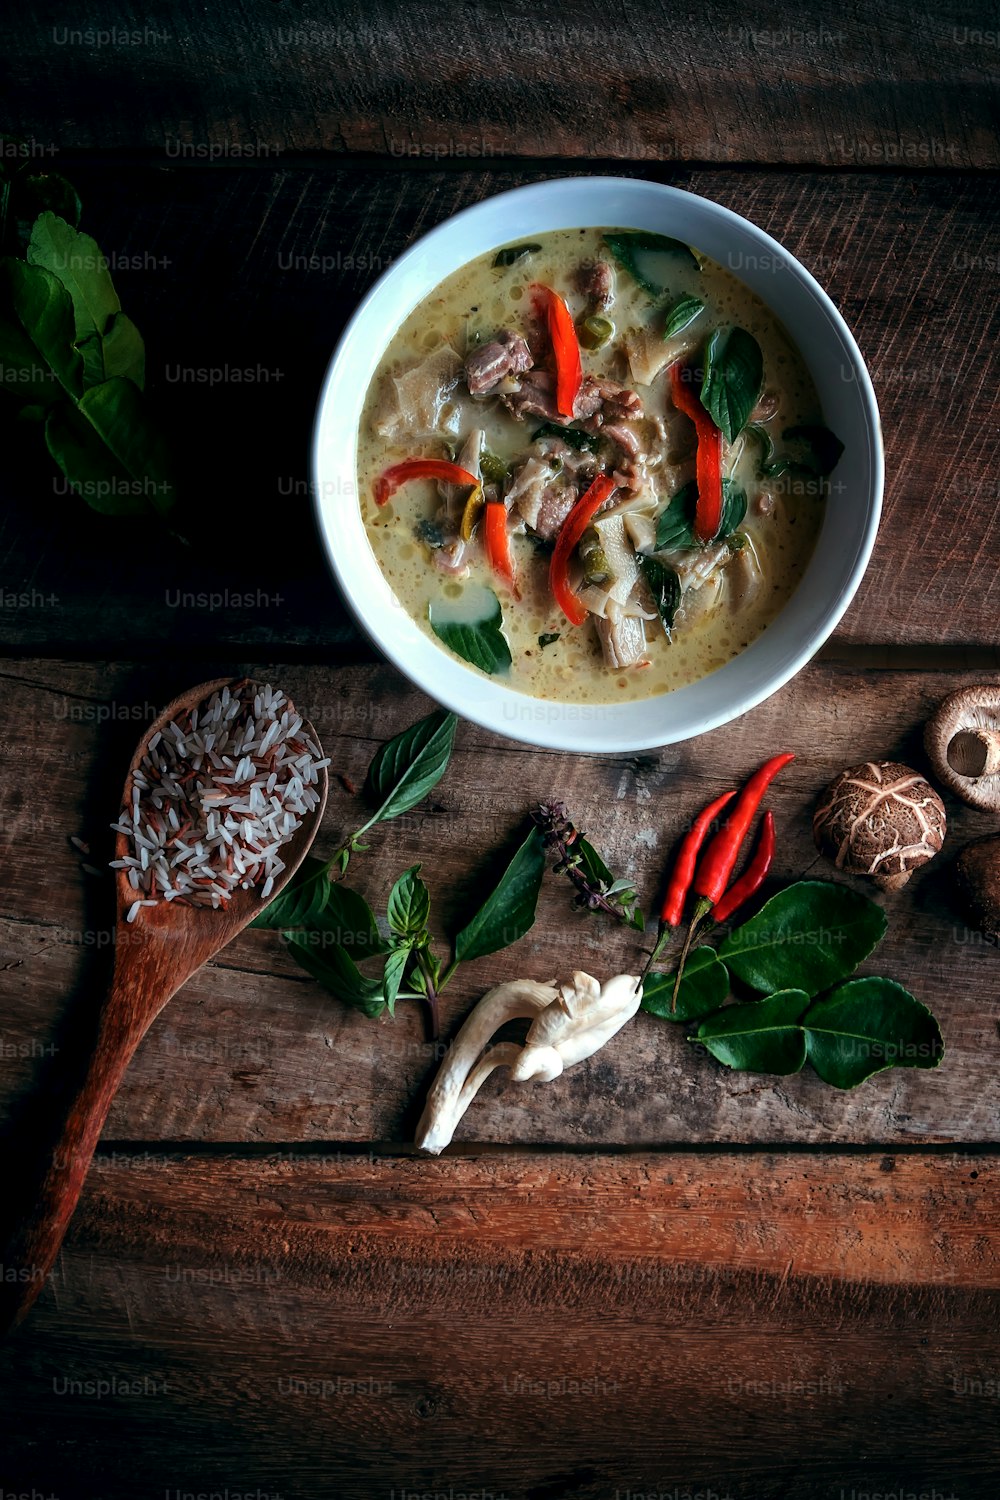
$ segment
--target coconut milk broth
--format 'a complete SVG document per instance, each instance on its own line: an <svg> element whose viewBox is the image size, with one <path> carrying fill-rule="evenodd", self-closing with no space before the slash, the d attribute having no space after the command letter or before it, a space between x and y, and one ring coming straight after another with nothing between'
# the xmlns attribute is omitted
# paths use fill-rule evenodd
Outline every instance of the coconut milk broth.
<svg viewBox="0 0 1000 1500"><path fill-rule="evenodd" d="M415 528L441 504L434 483L411 480L381 509L372 498L373 483L387 466L412 457L452 457L471 427L485 428L487 449L506 461L526 453L541 419L516 420L494 401L473 400L461 385L454 398L460 409L459 435L444 440L389 440L376 434L373 422L382 382L447 342L463 359L472 346L504 328L519 330L530 309L530 285L541 281L564 296L575 318L585 310L586 299L574 289L573 275L582 260L609 257L599 229L557 231L537 236L541 250L507 268L493 268L494 251L455 271L412 311L392 339L369 389L359 431L358 475L363 517L375 556L400 603L440 647L428 623L428 605L473 606L484 586L496 589L514 664L500 682L533 697L571 703L604 703L640 700L690 684L727 663L770 625L799 582L815 545L824 503L814 485L781 483L772 515L760 517L753 506L759 491L756 444L735 440L736 464L724 449L724 471L747 491L748 511L739 531L752 540L763 568L764 584L751 604L734 613L725 603L678 623L669 641L658 620L646 623L648 666L613 671L605 665L593 625L571 626L551 597L548 585L549 553L527 536L512 536L511 547L522 597L516 603L493 576L479 548L472 549L470 578L462 582L440 574ZM736 323L754 335L764 352L764 390L780 392L782 406L768 428L777 439L785 427L822 421L817 393L803 363L780 323L763 303L721 265L703 258L700 271L676 257L655 255L647 259L668 286L671 300L683 294L698 295L707 310L678 342L678 355L702 343L711 327ZM619 378L642 397L646 413L664 411L669 402L666 369L647 386L632 379L616 336L649 323L655 302L626 272L616 267L616 296L609 313L618 333L602 351L582 351L584 373ZM660 500L666 502L684 480L663 484ZM541 647L538 636L558 633L558 642Z"/></svg>

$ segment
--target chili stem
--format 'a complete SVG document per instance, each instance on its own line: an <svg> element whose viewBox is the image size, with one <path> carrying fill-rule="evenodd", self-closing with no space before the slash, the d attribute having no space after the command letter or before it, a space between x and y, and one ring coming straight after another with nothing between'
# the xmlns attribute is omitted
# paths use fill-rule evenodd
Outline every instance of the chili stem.
<svg viewBox="0 0 1000 1500"><path fill-rule="evenodd" d="M671 1001L671 1013L675 1012L681 983L687 958L694 935L701 925L710 908L710 904L702 897L697 904L686 934L684 943L680 956Z"/></svg>

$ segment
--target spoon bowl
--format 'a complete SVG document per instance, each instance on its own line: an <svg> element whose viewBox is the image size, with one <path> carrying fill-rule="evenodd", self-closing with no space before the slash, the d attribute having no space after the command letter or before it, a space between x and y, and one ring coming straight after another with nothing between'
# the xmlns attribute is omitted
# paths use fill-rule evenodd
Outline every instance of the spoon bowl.
<svg viewBox="0 0 1000 1500"><path fill-rule="evenodd" d="M32 1209L19 1223L4 1259L5 1267L17 1267L19 1275L6 1280L0 1292L0 1330L22 1319L36 1298L53 1265L78 1199L108 1112L132 1056L152 1022L180 987L234 938L277 896L296 872L316 836L325 811L329 786L327 768L319 769L319 802L280 848L285 867L276 877L267 903L255 889L237 888L223 907L215 909L174 900L139 907L131 924L126 917L137 896L124 867L116 870L116 950L111 987L100 1013L98 1036L83 1082L75 1095ZM125 782L124 806L131 805L133 780L153 736L219 690L244 686L247 680L223 678L202 684L172 701L151 726L135 751ZM128 852L127 836L118 832L115 857L122 859ZM303 731L320 747L314 728L303 720Z"/></svg>

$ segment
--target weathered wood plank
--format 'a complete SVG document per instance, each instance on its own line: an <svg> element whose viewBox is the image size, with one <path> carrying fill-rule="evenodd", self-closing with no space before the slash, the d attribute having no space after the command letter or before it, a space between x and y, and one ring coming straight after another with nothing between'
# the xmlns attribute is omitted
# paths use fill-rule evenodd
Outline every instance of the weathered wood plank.
<svg viewBox="0 0 1000 1500"><path fill-rule="evenodd" d="M581 0L570 10L552 0L523 0L469 12L424 1L310 5L308 15L249 0L235 12L213 12L185 2L154 22L140 5L115 4L66 21L26 10L12 16L7 39L7 115L25 135L63 149L142 149L174 158L272 159L288 152L368 152L420 161L462 161L526 155L829 165L995 166L998 162L993 105L996 35L987 12L970 0L870 7L821 3L806 13L758 17L725 0L714 0L682 16L665 4L609 7Z"/></svg>
<svg viewBox="0 0 1000 1500"><path fill-rule="evenodd" d="M0 1358L0 1393L6 1417L5 1480L105 1498L220 1489L349 1499L426 1491L599 1500L651 1492L769 1500L806 1500L904 1488L985 1500L994 1493L1000 1231L994 1157L839 1157L534 1157L469 1161L156 1159L97 1161L53 1282Z"/></svg>
<svg viewBox="0 0 1000 1500"><path fill-rule="evenodd" d="M616 869L635 877L648 910L679 831L704 802L780 746L798 754L771 794L780 832L775 880L833 870L817 863L809 826L815 795L837 770L864 758L890 756L923 765L918 728L942 696L973 674L867 672L818 663L742 720L705 738L640 757L573 757L532 750L463 724L451 769L426 805L372 835L370 853L357 859L351 880L377 906L400 870L420 860L433 893L435 930L453 933L477 903L475 893L513 847L533 802L560 796ZM845 1095L805 1073L788 1081L732 1074L688 1048L674 1027L643 1016L590 1062L535 1090L490 1081L460 1129L460 1141L654 1145L672 1141L843 1142L996 1141L1000 1096L995 1057L1000 977L997 952L971 936L948 904L946 856L885 903L891 934L864 971L888 974L907 985L940 1016L949 1052L941 1070L886 1074ZM109 896L100 880L82 876L68 834L91 840L95 862L108 858L120 776L143 718L189 684L174 671L29 662L5 667L6 722L0 746L2 897L4 1109L42 1088L39 1107L52 1110L45 1091L77 1055L110 964ZM140 1047L111 1115L106 1136L118 1140L401 1141L409 1140L435 1058L414 1007L374 1023L348 1011L290 963L273 933L248 932L172 1001ZM424 713L430 705L384 666L343 670L274 666L266 675L290 690L316 725L338 772L359 786L376 745ZM603 976L641 961L636 936L571 911L569 883L548 877L536 927L516 948L463 969L442 998L446 1026L452 1029L477 995L502 978L585 967ZM365 817L362 802L335 781L319 851L329 850ZM991 828L989 818L952 804L949 851ZM208 676L238 664L202 663Z"/></svg>
<svg viewBox="0 0 1000 1500"><path fill-rule="evenodd" d="M17 650L113 655L127 639L137 651L169 655L184 644L267 653L270 641L345 658L367 652L346 615L314 537L307 464L311 423L322 375L341 326L369 282L419 233L460 207L499 188L547 174L538 171L455 173L345 169L196 172L91 166L74 171L85 200L86 221L114 265L123 303L147 337L150 386L187 472L189 547L98 516L60 489L43 454L33 455L0 516L0 643ZM989 540L1000 514L1000 427L992 358L999 332L993 239L1000 185L993 178L741 173L649 168L648 173L717 199L761 224L804 260L840 304L871 366L887 435L887 510L869 574L837 634L838 641L996 645L1000 582ZM284 529L279 544L262 546L279 515Z"/></svg>

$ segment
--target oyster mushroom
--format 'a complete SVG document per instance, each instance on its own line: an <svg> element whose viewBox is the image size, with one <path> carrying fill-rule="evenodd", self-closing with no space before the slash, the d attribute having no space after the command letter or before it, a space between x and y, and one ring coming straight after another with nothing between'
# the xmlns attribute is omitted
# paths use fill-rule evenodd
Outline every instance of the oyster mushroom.
<svg viewBox="0 0 1000 1500"><path fill-rule="evenodd" d="M896 762L870 762L844 770L820 795L813 821L814 837L819 850L833 859L838 869L872 878L881 889L897 890L905 885L915 869L929 861L941 849L946 829L946 813L940 797L918 772Z"/></svg>
<svg viewBox="0 0 1000 1500"><path fill-rule="evenodd" d="M925 727L925 748L938 780L965 802L975 807L991 811L1000 811L1000 686L982 685L959 690L945 698Z"/></svg>
<svg viewBox="0 0 1000 1500"><path fill-rule="evenodd" d="M459 1122L487 1077L496 1067L507 1066L514 1081L552 1081L567 1067L593 1054L635 1014L642 997L642 986L635 975L618 975L603 985L589 975L577 970L569 979L542 983L524 979L505 983L488 992L465 1020L432 1085L415 1135L418 1148L437 1155L449 1144ZM485 1050L493 1034L508 1021L529 1017L533 1020L523 1044L502 1041Z"/></svg>

